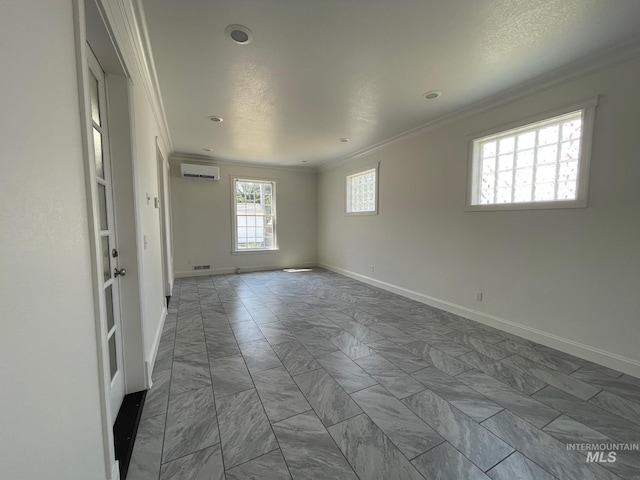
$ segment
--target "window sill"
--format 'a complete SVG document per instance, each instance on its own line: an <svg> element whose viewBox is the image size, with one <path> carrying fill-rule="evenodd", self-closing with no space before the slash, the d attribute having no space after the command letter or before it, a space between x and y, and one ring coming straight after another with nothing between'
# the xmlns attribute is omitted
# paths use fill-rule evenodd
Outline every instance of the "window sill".
<svg viewBox="0 0 640 480"><path fill-rule="evenodd" d="M272 248L268 249L256 249L238 250L231 251L232 255L240 254L238 255L249 254L266 253L270 253L279 252L279 248Z"/></svg>
<svg viewBox="0 0 640 480"><path fill-rule="evenodd" d="M482 211L502 211L525 210L537 210L560 209L565 209L586 208L587 204L586 200L573 200L571 201L534 202L522 203L496 204L474 205L467 205L465 211L469 212Z"/></svg>
<svg viewBox="0 0 640 480"><path fill-rule="evenodd" d="M373 216L378 215L378 212L377 211L373 211L371 212L345 212L345 216Z"/></svg>

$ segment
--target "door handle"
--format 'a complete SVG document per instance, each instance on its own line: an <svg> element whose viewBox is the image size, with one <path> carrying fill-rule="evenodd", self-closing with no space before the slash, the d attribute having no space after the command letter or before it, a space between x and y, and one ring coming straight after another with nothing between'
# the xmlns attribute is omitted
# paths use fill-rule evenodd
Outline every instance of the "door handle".
<svg viewBox="0 0 640 480"><path fill-rule="evenodd" d="M124 277L126 275L126 271L125 268L120 269L116 268L114 268L114 275L115 277L122 276Z"/></svg>

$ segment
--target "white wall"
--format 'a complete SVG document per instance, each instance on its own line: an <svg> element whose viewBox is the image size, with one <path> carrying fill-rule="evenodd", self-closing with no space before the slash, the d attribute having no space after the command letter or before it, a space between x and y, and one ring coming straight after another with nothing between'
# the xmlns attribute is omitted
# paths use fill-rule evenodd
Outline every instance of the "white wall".
<svg viewBox="0 0 640 480"><path fill-rule="evenodd" d="M638 314L640 310L640 167L638 141L640 102L640 59L569 81L494 109L401 139L365 156L325 168L319 175L319 261L327 266L390 289L407 289L404 293L486 323L640 376ZM596 114L588 209L476 212L465 212L468 135L596 95L602 94ZM380 162L380 200L378 216L348 217L344 215L345 174L359 166L366 166ZM484 292L484 302L475 302L475 292Z"/></svg>
<svg viewBox="0 0 640 480"><path fill-rule="evenodd" d="M8 0L0 5L0 61L4 66L0 94L0 144L3 148L0 176L0 464L1 478L22 479L100 480L109 477L112 465L104 461L109 427L103 432L100 384L92 282L90 235L85 186L85 164L77 76L74 1ZM131 198L120 197L116 200L135 212L128 247L138 251L140 317L127 320L141 322L137 340L145 358L151 361L164 314L160 248L159 212L152 202L158 194L156 159L156 137L165 156L169 146L144 66L137 62L143 45L131 43L131 27L138 34L131 5L112 0L102 2L133 83L130 95L132 122L133 165L128 163ZM146 204L146 192L152 197Z"/></svg>
<svg viewBox="0 0 640 480"><path fill-rule="evenodd" d="M162 264L162 249L160 233L160 210L155 208L154 199L159 196L158 183L156 139L160 132L146 93L140 82L134 78L133 99L135 118L135 174L138 208L138 243L141 247L141 258L140 283L142 287L142 302L144 326L145 356L150 362L155 353L165 315ZM162 152L165 157L167 152Z"/></svg>
<svg viewBox="0 0 640 480"><path fill-rule="evenodd" d="M177 276L188 276L200 273L193 271L192 265L210 264L212 269L201 273L209 274L234 272L237 267L247 270L264 269L311 265L316 264L316 212L317 206L316 175L314 171L302 170L265 168L220 164L221 177L220 181L212 181L180 177L180 160L193 163L193 158L172 158L171 186L174 252L174 270ZM276 180L277 236L280 250L261 253L242 253L232 254L232 233L231 176L242 176Z"/></svg>
<svg viewBox="0 0 640 480"><path fill-rule="evenodd" d="M160 197L158 180L157 149L166 157L171 148L158 94L153 85L153 71L146 43L144 20L139 18L142 13L135 10L136 2L121 2L117 0L100 0L110 27L112 37L116 43L129 78L129 101L131 120L131 145L128 162L122 157L112 159L115 166L120 162L115 188L128 191L116 198L116 214L120 228L123 219L129 220L126 231L118 231L119 239L126 240L118 244L122 253L120 267L126 267L131 274L121 279L121 285L127 297L137 296L139 306L137 311L132 307L129 312L124 312L123 322L128 322L131 327L125 336L125 350L148 362L148 373L152 368L165 315L160 222L160 210L155 207L154 199ZM127 380L128 393L143 389L147 384L138 382L138 375L133 382L130 374ZM102 62L108 76L111 72L107 66L112 62ZM96 37L88 28L88 38Z"/></svg>
<svg viewBox="0 0 640 480"><path fill-rule="evenodd" d="M2 478L20 480L60 479L83 480L104 479L106 475L103 453L91 269L81 130L77 88L72 1L8 0L0 5L0 62L2 69L0 96L0 223L0 469Z"/></svg>

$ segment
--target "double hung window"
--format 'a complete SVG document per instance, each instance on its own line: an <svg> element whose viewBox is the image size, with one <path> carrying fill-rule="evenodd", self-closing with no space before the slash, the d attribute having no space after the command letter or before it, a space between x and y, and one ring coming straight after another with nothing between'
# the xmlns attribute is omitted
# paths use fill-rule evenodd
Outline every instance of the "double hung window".
<svg viewBox="0 0 640 480"><path fill-rule="evenodd" d="M234 178L232 182L233 190L234 220L234 252L269 250L277 250L276 223L276 181Z"/></svg>

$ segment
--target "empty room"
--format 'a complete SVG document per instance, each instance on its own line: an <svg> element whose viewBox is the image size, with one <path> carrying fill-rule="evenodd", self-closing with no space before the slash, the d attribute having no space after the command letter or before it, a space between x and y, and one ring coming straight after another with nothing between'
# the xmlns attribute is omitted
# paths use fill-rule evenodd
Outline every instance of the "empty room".
<svg viewBox="0 0 640 480"><path fill-rule="evenodd" d="M0 408L0 478L11 480L411 479L640 480L640 2L636 0L50 0L5 0L0 3L0 143L3 147L0 181Z"/></svg>

